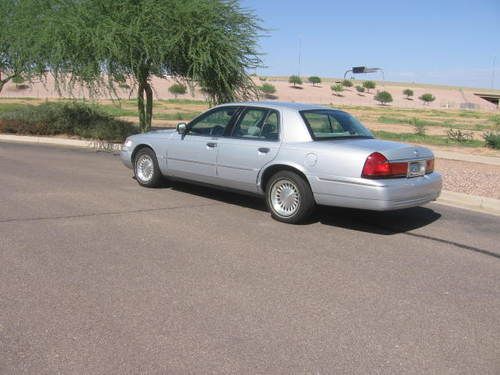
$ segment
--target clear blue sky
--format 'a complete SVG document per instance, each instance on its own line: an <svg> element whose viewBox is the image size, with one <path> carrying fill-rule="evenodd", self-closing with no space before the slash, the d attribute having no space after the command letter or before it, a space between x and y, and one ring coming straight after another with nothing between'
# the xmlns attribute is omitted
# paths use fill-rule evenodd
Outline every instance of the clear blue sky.
<svg viewBox="0 0 500 375"><path fill-rule="evenodd" d="M301 42L301 75L342 76L348 67L359 65L384 68L386 81L395 81L442 84L491 88L493 60L496 55L495 88L500 88L500 0L418 0L410 1L378 0L325 1L313 0L241 0L242 7L253 9L262 20L262 25L269 30L269 35L260 39L260 46L266 68L257 70L257 74L280 75L296 74L299 70L298 55L299 38ZM372 79L380 79L381 75L372 75Z"/></svg>

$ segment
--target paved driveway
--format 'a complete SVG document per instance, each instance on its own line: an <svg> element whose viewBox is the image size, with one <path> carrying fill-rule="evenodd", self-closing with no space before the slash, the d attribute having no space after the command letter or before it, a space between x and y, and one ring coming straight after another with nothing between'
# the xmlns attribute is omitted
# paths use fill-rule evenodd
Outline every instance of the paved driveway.
<svg viewBox="0 0 500 375"><path fill-rule="evenodd" d="M322 209L312 223L296 227L272 221L260 200L179 183L156 190L140 188L115 155L78 150L0 143L0 374L221 374L225 373L244 374L500 374L500 218L433 204L393 213L378 214L352 210Z"/></svg>

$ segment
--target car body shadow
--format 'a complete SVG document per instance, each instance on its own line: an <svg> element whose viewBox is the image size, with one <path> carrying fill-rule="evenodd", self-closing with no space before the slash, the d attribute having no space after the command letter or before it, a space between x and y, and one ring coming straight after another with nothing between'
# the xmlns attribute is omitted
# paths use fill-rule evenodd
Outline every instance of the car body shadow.
<svg viewBox="0 0 500 375"><path fill-rule="evenodd" d="M308 225L318 223L331 226L383 235L391 235L411 231L428 225L439 219L442 215L429 208L425 207L416 207L392 211L386 211L382 212L338 207L319 206L311 218L301 225ZM223 203L241 206L265 212L268 212L265 202L262 197L193 184L181 181L166 181L162 187L218 201Z"/></svg>
<svg viewBox="0 0 500 375"><path fill-rule="evenodd" d="M393 235L410 231L427 226L439 219L442 215L429 208L421 206L391 211L375 211L323 206L318 208L316 215L318 221L325 225L340 227L348 229L384 235Z"/></svg>

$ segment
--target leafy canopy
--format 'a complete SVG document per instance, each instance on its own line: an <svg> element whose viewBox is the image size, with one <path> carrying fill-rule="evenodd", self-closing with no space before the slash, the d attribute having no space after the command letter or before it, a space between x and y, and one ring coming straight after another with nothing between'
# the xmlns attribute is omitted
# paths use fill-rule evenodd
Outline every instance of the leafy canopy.
<svg viewBox="0 0 500 375"><path fill-rule="evenodd" d="M289 83L293 84L293 86L300 85L302 85L303 82L300 76L296 75L293 75L289 77Z"/></svg>
<svg viewBox="0 0 500 375"><path fill-rule="evenodd" d="M392 96L389 92L385 91L379 91L374 97L375 100L382 104L386 104L392 102L393 100Z"/></svg>
<svg viewBox="0 0 500 375"><path fill-rule="evenodd" d="M141 129L148 130L151 125L153 98L151 83L152 76L163 77L168 75L182 78L202 88L212 104L250 98L256 95L256 88L247 71L261 65L260 57L256 49L258 33L262 31L258 20L252 12L242 8L236 0L43 0L3 0L2 7L11 17L4 15L0 17L2 29L0 40L0 69L14 71L39 73L48 68L55 77L58 84L71 89L77 84L86 86L94 93L105 90L113 93L115 84L128 79L136 85ZM20 30L20 34L11 41L7 38ZM8 32L4 35L4 26L8 26Z"/></svg>
<svg viewBox="0 0 500 375"><path fill-rule="evenodd" d="M424 104L427 104L435 100L435 98L432 94L428 93L426 93L422 95L418 98L424 102Z"/></svg>
<svg viewBox="0 0 500 375"><path fill-rule="evenodd" d="M187 88L186 85L178 83L171 85L168 90L171 93L177 97L177 95L182 95L186 93L187 92Z"/></svg>
<svg viewBox="0 0 500 375"><path fill-rule="evenodd" d="M321 82L321 78L317 76L310 76L308 79L309 82L313 84L314 87L316 84L320 84Z"/></svg>
<svg viewBox="0 0 500 375"><path fill-rule="evenodd" d="M403 92L403 93L407 98L408 99L414 95L414 94L413 90L409 89L405 89Z"/></svg>

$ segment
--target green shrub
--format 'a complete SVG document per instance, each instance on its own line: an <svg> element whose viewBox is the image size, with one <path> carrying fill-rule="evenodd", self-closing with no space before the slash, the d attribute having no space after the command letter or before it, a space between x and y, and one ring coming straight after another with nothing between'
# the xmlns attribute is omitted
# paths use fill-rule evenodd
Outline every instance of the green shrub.
<svg viewBox="0 0 500 375"><path fill-rule="evenodd" d="M409 100L414 94L413 90L409 89L405 89L403 92L403 94L407 97L405 98Z"/></svg>
<svg viewBox="0 0 500 375"><path fill-rule="evenodd" d="M82 138L121 142L129 135L137 133L138 129L132 124L128 122L116 119L105 113L96 106L73 102L66 102L52 103L48 102L35 106L28 105L9 112L0 113L0 133L11 133L25 135L54 135L63 134L71 136L78 136Z"/></svg>
<svg viewBox="0 0 500 375"><path fill-rule="evenodd" d="M297 75L293 75L289 77L289 83L293 84L294 88L297 85L302 85L303 82L302 81L301 77Z"/></svg>
<svg viewBox="0 0 500 375"><path fill-rule="evenodd" d="M435 98L432 94L428 93L426 93L422 95L418 98L425 104L428 104L433 101L435 100Z"/></svg>
<svg viewBox="0 0 500 375"><path fill-rule="evenodd" d="M268 78L264 76L260 76L259 79L261 81L266 81L267 79Z"/></svg>
<svg viewBox="0 0 500 375"><path fill-rule="evenodd" d="M340 96L340 93L343 92L344 88L345 87L341 84L336 84L331 86L331 90L337 95Z"/></svg>
<svg viewBox="0 0 500 375"><path fill-rule="evenodd" d="M375 95L374 99L379 102L379 103L384 105L393 101L392 95L389 92L385 91L380 91Z"/></svg>
<svg viewBox="0 0 500 375"><path fill-rule="evenodd" d="M363 93L365 92L365 88L362 86L358 85L357 84L356 89L359 93Z"/></svg>
<svg viewBox="0 0 500 375"><path fill-rule="evenodd" d="M276 91L276 89L274 85L267 83L266 83L259 87L259 90L263 93L266 98L271 98L275 97L273 95Z"/></svg>
<svg viewBox="0 0 500 375"><path fill-rule="evenodd" d="M454 129L452 128L448 130L447 135L447 139L450 141L460 143L460 144L465 143L471 142L473 139L473 134L472 132L468 132L462 131L459 129Z"/></svg>
<svg viewBox="0 0 500 375"><path fill-rule="evenodd" d="M375 89L376 85L377 84L373 81L365 81L363 82L363 86L369 94L369 92L370 89Z"/></svg>
<svg viewBox="0 0 500 375"><path fill-rule="evenodd" d="M500 149L500 133L498 132L489 131L489 132L484 133L483 135L484 141L485 139L486 146L495 149Z"/></svg>
<svg viewBox="0 0 500 375"><path fill-rule="evenodd" d="M19 76L14 76L11 81L13 81L11 82L17 85L22 84L25 82L25 81L23 77Z"/></svg>
<svg viewBox="0 0 500 375"><path fill-rule="evenodd" d="M182 95L186 94L187 91L187 87L186 86L182 84L176 83L169 87L169 92L174 95L174 96L176 99L178 95Z"/></svg>
<svg viewBox="0 0 500 375"><path fill-rule="evenodd" d="M414 134L421 136L424 136L426 133L426 129L425 122L423 121L421 121L417 118L416 117L409 119L409 121L408 121L410 125L413 125L414 129Z"/></svg>
<svg viewBox="0 0 500 375"><path fill-rule="evenodd" d="M345 79L342 81L342 85L345 87L352 87L353 85L352 81L347 79Z"/></svg>
<svg viewBox="0 0 500 375"><path fill-rule="evenodd" d="M321 82L321 78L317 76L312 76L308 78L308 81L313 84L314 87L316 84L320 84Z"/></svg>

